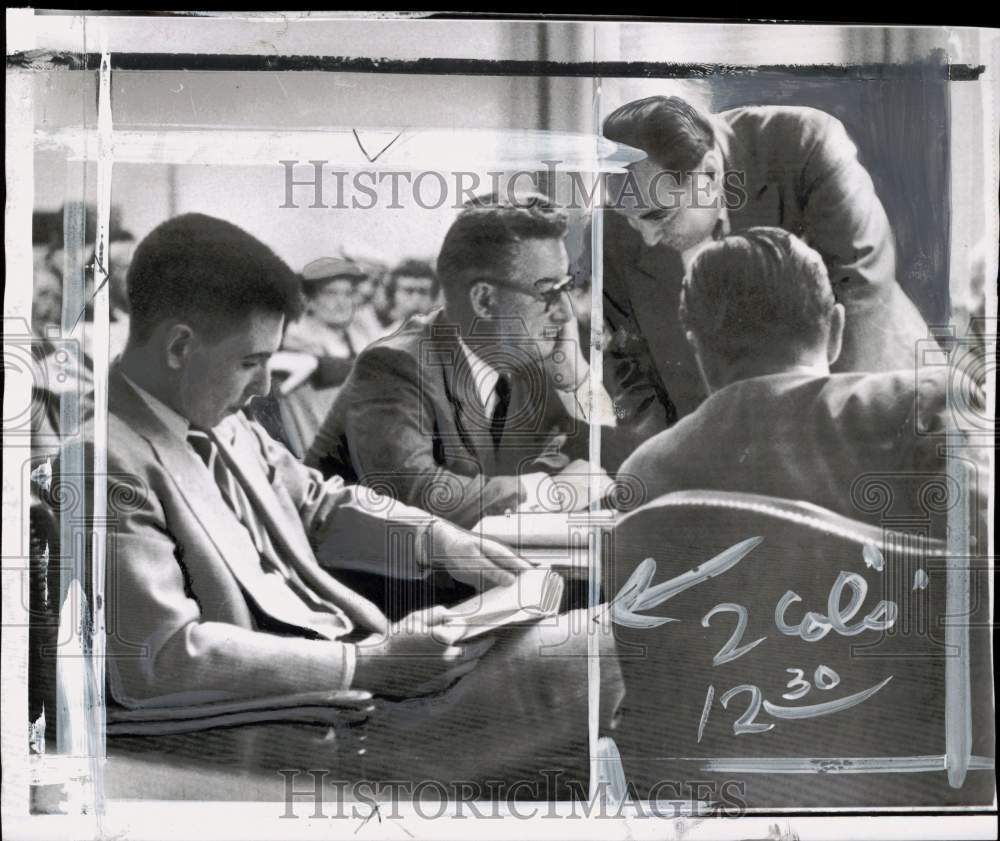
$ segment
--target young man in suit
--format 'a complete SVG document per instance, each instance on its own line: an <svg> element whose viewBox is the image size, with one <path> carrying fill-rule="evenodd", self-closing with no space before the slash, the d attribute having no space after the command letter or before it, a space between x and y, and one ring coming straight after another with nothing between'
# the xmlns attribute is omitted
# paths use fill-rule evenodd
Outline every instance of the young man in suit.
<svg viewBox="0 0 1000 841"><path fill-rule="evenodd" d="M211 701L237 702L281 694L352 688L373 691L380 704L370 727L366 771L373 777L453 779L534 768L586 740L586 663L575 657L545 656L539 649L555 643L553 652L584 653L587 639L567 633L573 619L496 634L496 642L459 644L457 628L442 608L433 608L391 623L373 604L347 587L320 565L360 556L384 558L395 540L414 549L402 562L439 568L479 588L508 581L528 564L497 543L481 541L441 520L307 469L242 413L249 398L269 391L268 357L279 348L284 320L296 316L300 306L298 279L271 250L238 227L211 217L191 213L162 223L138 246L128 277L131 314L129 342L109 378L109 553L106 585L109 701L127 708L180 706Z"/></svg>
<svg viewBox="0 0 1000 841"><path fill-rule="evenodd" d="M513 202L486 197L463 209L447 233L439 254L437 269L445 300L443 309L410 319L398 332L363 351L306 456L306 463L332 475L386 489L404 503L418 506L469 528L483 517L535 504L550 510L572 510L587 505L591 470L588 464L589 369L580 352L565 242L566 215L539 195L522 195ZM566 492L562 499L548 482L554 474ZM606 451L604 463L613 469L622 458ZM613 425L612 412L605 411L603 421Z"/></svg>
<svg viewBox="0 0 1000 841"><path fill-rule="evenodd" d="M607 117L603 130L606 138L642 149L648 157L636 163L609 197L614 212L605 214L604 278L605 316L613 335L609 351L615 370L612 394L624 426L641 439L692 412L705 397L694 361L677 318L677 305L686 264L703 244L757 226L780 227L802 238L823 257L836 299L847 314L842 351L833 369L839 372L887 370L913 366L916 342L927 337L926 323L897 282L893 232L873 184L842 124L833 116L813 108L773 106L743 107L708 116L679 97L654 96L624 104Z"/></svg>
<svg viewBox="0 0 1000 841"><path fill-rule="evenodd" d="M978 460L977 449L966 447L964 434L954 423L961 416L947 366L867 373L831 373L841 351L849 313L837 300L822 257L795 236L777 228L755 228L706 245L694 259L683 287L679 316L709 397L691 414L644 443L623 465L621 474L641 483L647 499L678 490L738 491L809 502L851 518L883 525L883 516L925 516L928 482L951 495L960 491L946 477L948 457ZM867 505L860 484L873 477L890 487L891 511ZM980 511L986 471L960 492L973 494L973 510ZM943 445L962 448L945 456Z"/></svg>

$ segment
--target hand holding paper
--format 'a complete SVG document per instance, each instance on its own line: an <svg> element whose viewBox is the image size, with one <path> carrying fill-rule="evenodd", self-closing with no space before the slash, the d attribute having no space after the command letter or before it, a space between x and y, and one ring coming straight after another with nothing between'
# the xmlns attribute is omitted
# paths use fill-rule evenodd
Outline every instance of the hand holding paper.
<svg viewBox="0 0 1000 841"><path fill-rule="evenodd" d="M521 507L523 512L566 512L586 510L591 503L591 489L595 473L597 478L597 499L602 499L614 485L613 481L601 468L593 469L587 461L576 459L560 472L539 479Z"/></svg>
<svg viewBox="0 0 1000 841"><path fill-rule="evenodd" d="M518 575L515 581L508 585L491 589L451 608L448 616L444 621L445 626L458 632L457 641L469 640L508 625L534 621L557 615L561 604L564 587L564 579L554 570L532 569Z"/></svg>
<svg viewBox="0 0 1000 841"><path fill-rule="evenodd" d="M533 569L534 565L515 554L512 550L500 543L465 530L438 518L432 527L430 563L433 567L446 570L453 578L478 589L484 589L492 586L513 584L516 575L526 570Z"/></svg>
<svg viewBox="0 0 1000 841"><path fill-rule="evenodd" d="M392 625L384 636L372 635L358 644L354 686L387 697L408 697L440 691L475 667L479 659L491 646L492 640L483 640L474 645L457 645L464 636L461 626L450 624L451 613L440 605L426 610L413 612Z"/></svg>

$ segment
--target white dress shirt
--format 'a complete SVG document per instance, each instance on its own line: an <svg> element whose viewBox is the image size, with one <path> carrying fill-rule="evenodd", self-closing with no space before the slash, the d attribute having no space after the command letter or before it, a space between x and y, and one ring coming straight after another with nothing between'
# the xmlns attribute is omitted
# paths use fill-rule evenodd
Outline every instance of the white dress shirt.
<svg viewBox="0 0 1000 841"><path fill-rule="evenodd" d="M498 397L495 388L501 374L497 369L485 361L463 341L459 341L466 356L473 378L477 393L484 408L485 416L492 419ZM519 478L526 497L518 510L529 510L536 505L539 497L539 486L548 476L545 472L520 473Z"/></svg>

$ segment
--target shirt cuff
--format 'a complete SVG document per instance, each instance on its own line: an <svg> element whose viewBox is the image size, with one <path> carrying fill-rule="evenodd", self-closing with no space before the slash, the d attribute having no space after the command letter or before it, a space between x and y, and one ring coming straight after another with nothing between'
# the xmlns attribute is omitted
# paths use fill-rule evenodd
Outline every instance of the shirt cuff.
<svg viewBox="0 0 1000 841"><path fill-rule="evenodd" d="M416 531L414 543L414 550L412 570L408 568L397 572L398 577L407 577L411 579L418 579L425 578L432 573L432 560L429 554L433 539L433 531L434 521L413 527Z"/></svg>
<svg viewBox="0 0 1000 841"><path fill-rule="evenodd" d="M589 423L592 383L589 375L575 391L557 391L557 395L569 415L580 422ZM595 401L594 421L600 425L612 427L616 426L617 420L612 400L601 383L594 394Z"/></svg>
<svg viewBox="0 0 1000 841"><path fill-rule="evenodd" d="M354 681L357 659L357 646L353 643L343 643L343 650L344 654L343 663L343 674L342 685L338 688L346 690L351 688Z"/></svg>
<svg viewBox="0 0 1000 841"><path fill-rule="evenodd" d="M525 499L518 507L519 512L543 511L548 509L540 504L539 497L540 487L542 482L549 478L549 474L540 471L520 475L520 480Z"/></svg>

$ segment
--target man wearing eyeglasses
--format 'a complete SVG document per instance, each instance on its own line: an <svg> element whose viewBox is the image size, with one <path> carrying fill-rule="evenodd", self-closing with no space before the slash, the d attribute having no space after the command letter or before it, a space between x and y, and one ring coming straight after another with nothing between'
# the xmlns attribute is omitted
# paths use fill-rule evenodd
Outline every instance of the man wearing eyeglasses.
<svg viewBox="0 0 1000 841"><path fill-rule="evenodd" d="M589 505L588 420L591 409L588 368L580 351L564 239L568 224L564 213L539 197L521 196L516 203L489 198L475 201L461 211L446 236L436 265L446 305L426 316L414 316L397 333L363 351L308 453L307 464L380 490L468 528L487 515L519 510L573 511ZM614 424L609 402L595 401L601 409L594 418Z"/></svg>

